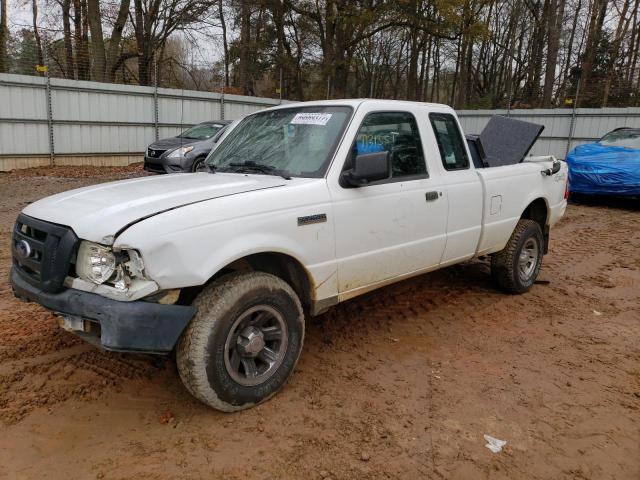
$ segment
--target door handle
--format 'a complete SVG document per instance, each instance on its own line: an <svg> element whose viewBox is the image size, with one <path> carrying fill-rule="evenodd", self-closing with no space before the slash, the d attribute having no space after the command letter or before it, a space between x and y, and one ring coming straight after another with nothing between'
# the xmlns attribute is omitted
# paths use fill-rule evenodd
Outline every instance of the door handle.
<svg viewBox="0 0 640 480"><path fill-rule="evenodd" d="M439 194L437 191L426 192L425 197L427 202L434 201L438 199L440 195Z"/></svg>

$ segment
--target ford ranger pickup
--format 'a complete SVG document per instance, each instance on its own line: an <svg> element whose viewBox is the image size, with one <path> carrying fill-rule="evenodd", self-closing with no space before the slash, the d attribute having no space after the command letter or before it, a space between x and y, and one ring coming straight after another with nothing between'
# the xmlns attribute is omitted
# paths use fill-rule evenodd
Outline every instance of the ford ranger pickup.
<svg viewBox="0 0 640 480"><path fill-rule="evenodd" d="M287 104L252 114L229 127L205 161L209 171L137 178L85 187L51 196L28 205L18 217L13 231L11 283L16 297L43 305L60 316L61 326L108 350L175 355L179 374L187 389L202 402L224 411L241 410L268 399L282 387L294 369L302 349L306 315L318 315L338 303L394 282L482 256L491 258L491 272L497 286L511 294L525 293L533 286L549 244L549 229L565 214L568 167L554 158L525 156L535 138L500 123L484 146L482 136L465 139L455 112L446 105L382 100L338 100ZM502 157L493 167L490 156Z"/></svg>

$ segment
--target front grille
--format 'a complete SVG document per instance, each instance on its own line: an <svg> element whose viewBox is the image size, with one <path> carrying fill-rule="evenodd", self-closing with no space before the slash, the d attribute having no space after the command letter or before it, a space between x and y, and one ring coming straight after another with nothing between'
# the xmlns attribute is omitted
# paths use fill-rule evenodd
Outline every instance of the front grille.
<svg viewBox="0 0 640 480"><path fill-rule="evenodd" d="M72 229L68 227L36 219L20 213L15 225L12 242L12 255L14 267L25 280L47 292L54 293L62 289L64 281L72 266L72 259L77 247L78 239Z"/></svg>
<svg viewBox="0 0 640 480"><path fill-rule="evenodd" d="M158 158L168 150L164 150L154 149L148 148L147 155L147 156L155 158Z"/></svg>

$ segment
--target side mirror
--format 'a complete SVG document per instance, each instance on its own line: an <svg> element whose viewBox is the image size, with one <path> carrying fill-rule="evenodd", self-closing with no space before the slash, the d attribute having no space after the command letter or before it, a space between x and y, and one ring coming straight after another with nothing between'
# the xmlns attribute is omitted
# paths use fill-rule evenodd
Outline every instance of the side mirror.
<svg viewBox="0 0 640 480"><path fill-rule="evenodd" d="M391 168L390 155L388 151L356 155L353 160L353 164L352 168L342 173L342 180L346 186L358 187L365 186L372 182L386 179L390 177Z"/></svg>

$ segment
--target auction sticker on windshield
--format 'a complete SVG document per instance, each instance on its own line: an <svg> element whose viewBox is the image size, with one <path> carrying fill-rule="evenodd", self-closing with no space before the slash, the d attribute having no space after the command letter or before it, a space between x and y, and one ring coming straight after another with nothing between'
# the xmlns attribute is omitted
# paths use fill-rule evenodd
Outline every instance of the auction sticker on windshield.
<svg viewBox="0 0 640 480"><path fill-rule="evenodd" d="M330 119L331 119L332 115L331 113L297 113L291 121L290 123L293 124L321 125L323 126L327 124Z"/></svg>

